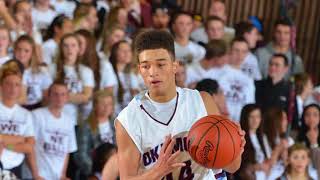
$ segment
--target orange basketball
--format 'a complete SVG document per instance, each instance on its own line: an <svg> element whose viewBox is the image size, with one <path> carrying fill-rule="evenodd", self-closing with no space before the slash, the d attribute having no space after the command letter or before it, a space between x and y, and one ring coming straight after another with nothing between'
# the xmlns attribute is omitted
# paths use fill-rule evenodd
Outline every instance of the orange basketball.
<svg viewBox="0 0 320 180"><path fill-rule="evenodd" d="M230 164L240 153L241 137L238 132L238 127L232 122L224 117L216 115L209 115L198 120L191 128L189 132L187 140L188 144L188 150L190 155L194 161L203 166L207 168L211 168L218 169Z"/></svg>

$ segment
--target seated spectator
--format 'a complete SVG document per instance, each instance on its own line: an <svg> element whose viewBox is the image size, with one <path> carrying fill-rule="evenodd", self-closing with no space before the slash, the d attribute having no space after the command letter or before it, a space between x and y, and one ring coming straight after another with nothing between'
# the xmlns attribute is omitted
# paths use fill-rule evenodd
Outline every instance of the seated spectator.
<svg viewBox="0 0 320 180"><path fill-rule="evenodd" d="M270 160L270 164L272 168L269 175L271 177L277 177L282 174L282 169L283 165L286 161L287 157L287 152L288 148L294 144L294 142L293 138L288 135L288 122L286 114L282 109L275 107L273 107L266 110L263 115L264 121L263 128L264 126L264 132L267 136L268 142L272 150L272 152Z"/></svg>
<svg viewBox="0 0 320 180"><path fill-rule="evenodd" d="M9 29L5 26L0 26L0 67L6 62L11 59L11 55L9 53L9 47L11 42L10 33Z"/></svg>
<svg viewBox="0 0 320 180"><path fill-rule="evenodd" d="M27 161L33 177L35 179L42 179L39 175L35 156L34 147L35 141L34 134L34 128L31 113L22 107L18 104L18 100L20 96L22 85L22 73L20 67L16 61L9 61L1 67L0 74L0 85L2 97L0 101L0 127L0 140L1 144L0 149L0 154L1 162L3 169L8 170L14 174L20 179L22 178L22 165L23 161L27 156Z"/></svg>
<svg viewBox="0 0 320 180"><path fill-rule="evenodd" d="M308 147L319 147L320 141L319 133L320 127L320 108L318 105L314 104L310 104L304 108L301 121L301 128L299 128L298 141L303 143Z"/></svg>
<svg viewBox="0 0 320 180"><path fill-rule="evenodd" d="M295 144L289 148L288 153L288 163L284 173L280 176L282 177L277 178L277 180L291 180L296 179L303 180L301 179L310 180L314 180L318 179L318 176L310 173L310 171L308 168L308 166L310 162L310 156L309 149L303 145L301 144Z"/></svg>
<svg viewBox="0 0 320 180"><path fill-rule="evenodd" d="M78 147L78 151L75 155L75 162L78 168L81 175L82 176L88 177L92 171L91 172L92 164L92 160L91 158L95 148L96 148L104 143L109 143L114 144L115 140L114 133L114 128L112 120L113 111L114 107L113 97L112 93L104 90L100 90L95 93L93 99L93 109L88 119L79 127L77 137Z"/></svg>
<svg viewBox="0 0 320 180"><path fill-rule="evenodd" d="M62 37L59 46L59 54L57 60L57 64L51 66L51 74L54 79L63 79L67 85L69 92L69 99L68 103L64 107L65 112L69 113L75 126L82 120L82 115L79 110L79 106L85 104L89 102L92 96L95 85L94 76L93 71L88 67L82 64L81 65L79 54L80 50L79 43L78 39L75 34L67 34Z"/></svg>
<svg viewBox="0 0 320 180"><path fill-rule="evenodd" d="M239 69L251 78L255 80L259 80L261 79L261 75L257 60L255 56L249 51L249 45L247 41L243 38L239 37L232 40L231 45L230 60L230 64L238 69Z"/></svg>
<svg viewBox="0 0 320 180"><path fill-rule="evenodd" d="M208 79L204 79L197 83L195 89L199 91L204 91L210 94L211 95L219 110L221 115L226 116L224 117L229 117L229 113L227 108L224 94L222 90L219 86L218 82L216 80Z"/></svg>
<svg viewBox="0 0 320 180"><path fill-rule="evenodd" d="M244 149L244 153L243 153L241 166L237 174L237 178L242 179L250 180L257 179L267 179L268 176L272 167L270 160L272 151L267 139L267 137L264 133L263 128L262 116L260 108L255 104L249 104L244 106L241 112L240 124L242 129L246 132L245 138L246 140L246 144Z"/></svg>
<svg viewBox="0 0 320 180"><path fill-rule="evenodd" d="M172 30L175 37L175 43L174 41L175 48L176 58L181 60L185 63L188 64L200 61L205 55L205 49L201 46L191 41L190 40L190 36L192 28L193 20L191 15L185 12L179 12L173 17L172 22Z"/></svg>
<svg viewBox="0 0 320 180"><path fill-rule="evenodd" d="M206 46L206 50L205 57L198 62L195 62L188 66L187 67L187 77L186 82L188 87L193 89L197 83L203 79L207 78L211 78L214 79L214 77L209 76L210 70L214 68L219 69L223 67L226 63L227 55L227 48L225 42L221 40L211 40Z"/></svg>
<svg viewBox="0 0 320 180"><path fill-rule="evenodd" d="M288 70L285 75L285 79L289 80L289 77L295 74L300 73L304 71L304 68L303 63L301 57L296 54L292 48L291 49L290 43L292 39L291 30L291 25L290 21L285 19L281 19L277 21L276 22L274 26L274 40L264 47L257 49L256 53L263 79L264 77L265 79L268 75L268 68L270 64L271 57L275 54L279 54L280 53L285 55L288 60Z"/></svg>
<svg viewBox="0 0 320 180"><path fill-rule="evenodd" d="M14 56L18 61L22 63L24 67L23 80L23 92L24 96L22 102L26 109L31 110L41 107L45 100L47 96L47 91L52 82L52 78L50 75L49 71L46 66L41 66L41 61L36 54L36 45L34 41L30 36L26 35L22 35L15 41L14 48Z"/></svg>
<svg viewBox="0 0 320 180"><path fill-rule="evenodd" d="M115 180L119 179L119 170L117 156L117 150L115 145L108 143L104 143L106 144L102 144L96 148L94 154L93 159L92 174L89 178L89 180Z"/></svg>
<svg viewBox="0 0 320 180"><path fill-rule="evenodd" d="M69 155L77 150L77 146L75 134L75 128L70 116L62 110L64 106L68 100L68 89L66 85L63 81L55 81L50 87L48 93L48 105L49 106L37 109L32 112L35 129L36 147L35 145L36 154L36 158L39 168L39 174L45 179L55 179L68 180L66 173L69 161Z"/></svg>
<svg viewBox="0 0 320 180"><path fill-rule="evenodd" d="M288 61L287 57L282 54L275 54L271 57L268 73L268 77L262 80L256 82L256 93L255 95L257 104L261 107L263 111L270 107L276 106L281 108L287 111L289 103L290 95L290 90L291 86L289 82L284 79L285 75L288 70Z"/></svg>

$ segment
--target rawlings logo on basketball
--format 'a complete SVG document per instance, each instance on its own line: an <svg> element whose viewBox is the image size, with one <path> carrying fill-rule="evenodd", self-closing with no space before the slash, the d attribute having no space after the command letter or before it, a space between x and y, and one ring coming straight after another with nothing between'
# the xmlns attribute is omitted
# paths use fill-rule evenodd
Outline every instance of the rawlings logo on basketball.
<svg viewBox="0 0 320 180"><path fill-rule="evenodd" d="M200 155L202 158L204 162L202 163L206 164L210 161L208 157L208 156L211 150L212 151L214 149L214 145L209 141L207 141L206 140L205 145L200 153Z"/></svg>

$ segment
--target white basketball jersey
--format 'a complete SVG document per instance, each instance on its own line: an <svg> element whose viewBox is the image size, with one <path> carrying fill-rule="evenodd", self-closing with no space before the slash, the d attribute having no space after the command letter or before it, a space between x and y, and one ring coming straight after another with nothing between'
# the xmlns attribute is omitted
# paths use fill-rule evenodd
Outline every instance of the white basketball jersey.
<svg viewBox="0 0 320 180"><path fill-rule="evenodd" d="M150 99L146 96L147 92L143 92L137 95L119 115L117 118L129 135L141 153L140 168L142 172L147 169L151 168L157 161L161 148L166 136L170 134L176 139L176 144L174 148L174 151L180 150L181 152L178 158L181 162L185 162L186 166L176 170L173 172L167 175L165 179L169 180L174 179L185 179L189 180L193 179L210 180L215 179L213 171L202 167L192 160L187 150L188 146L187 139L188 132L193 124L199 119L207 115L207 112L204 104L199 92L194 90L177 88L176 106L171 121L169 117L164 117L161 121L151 114L156 111L153 111L150 105ZM162 117L159 113L156 117Z"/></svg>

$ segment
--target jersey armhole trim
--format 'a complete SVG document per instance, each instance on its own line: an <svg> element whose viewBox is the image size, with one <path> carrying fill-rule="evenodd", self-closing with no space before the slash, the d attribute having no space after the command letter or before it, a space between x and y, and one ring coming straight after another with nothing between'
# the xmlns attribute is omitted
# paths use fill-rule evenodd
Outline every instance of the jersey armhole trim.
<svg viewBox="0 0 320 180"><path fill-rule="evenodd" d="M114 125L115 124L117 120L125 130L127 134L128 134L130 138L133 142L140 153L143 154L142 149L139 148L139 144L131 133L128 132L127 128L121 120L117 119L114 121Z"/></svg>

